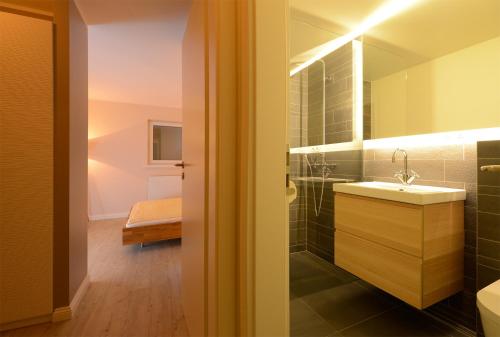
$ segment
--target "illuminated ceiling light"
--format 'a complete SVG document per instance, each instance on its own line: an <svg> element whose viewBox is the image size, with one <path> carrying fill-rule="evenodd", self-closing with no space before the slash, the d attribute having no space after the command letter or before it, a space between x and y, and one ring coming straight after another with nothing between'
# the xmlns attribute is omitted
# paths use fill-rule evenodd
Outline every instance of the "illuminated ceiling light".
<svg viewBox="0 0 500 337"><path fill-rule="evenodd" d="M408 9L420 0L390 0L376 10L356 28L352 31L336 39L330 41L323 45L319 52L311 58L290 71L290 76L292 76L299 72L351 41L359 37L372 28L398 14Z"/></svg>

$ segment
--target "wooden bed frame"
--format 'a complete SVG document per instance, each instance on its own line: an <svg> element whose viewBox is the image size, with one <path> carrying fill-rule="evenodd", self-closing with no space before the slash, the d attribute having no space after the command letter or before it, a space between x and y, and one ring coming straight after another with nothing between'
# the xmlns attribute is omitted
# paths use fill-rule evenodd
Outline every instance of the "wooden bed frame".
<svg viewBox="0 0 500 337"><path fill-rule="evenodd" d="M137 244L141 244L159 241L166 240L181 238L181 228L182 230L181 222L173 222L175 223L170 223L149 225L136 227L129 227L131 228L124 227L122 231L123 235L123 245Z"/></svg>

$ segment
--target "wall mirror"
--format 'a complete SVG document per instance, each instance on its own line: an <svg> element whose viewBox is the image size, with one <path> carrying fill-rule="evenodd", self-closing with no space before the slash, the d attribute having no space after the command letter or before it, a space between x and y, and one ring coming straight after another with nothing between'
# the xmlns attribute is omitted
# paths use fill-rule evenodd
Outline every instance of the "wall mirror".
<svg viewBox="0 0 500 337"><path fill-rule="evenodd" d="M370 117L370 125L364 139L369 139L495 127L500 125L500 0L461 0L441 1L418 1L408 10L373 28L364 34L364 75L365 109Z"/></svg>
<svg viewBox="0 0 500 337"><path fill-rule="evenodd" d="M149 129L149 152L148 150L149 156L148 163L152 165L159 164L174 164L182 161L182 125L179 123L156 121L149 121L148 125Z"/></svg>
<svg viewBox="0 0 500 337"><path fill-rule="evenodd" d="M318 145L349 142L353 141L353 91L352 70L353 48L352 43L348 43L337 50L322 58L290 78L289 132L291 147L317 146Z"/></svg>
<svg viewBox="0 0 500 337"><path fill-rule="evenodd" d="M495 127L500 125L500 0L410 0L406 1L368 0L361 6L350 0L291 0L290 31L290 89L289 138L291 147L299 147L351 142L357 139L355 121L363 120L362 139L371 139ZM352 54L350 66L346 52L353 40L362 41L362 77L356 76L356 58ZM351 94L350 109L347 98ZM331 51L323 56L325 48ZM323 110L323 99L326 106Z"/></svg>

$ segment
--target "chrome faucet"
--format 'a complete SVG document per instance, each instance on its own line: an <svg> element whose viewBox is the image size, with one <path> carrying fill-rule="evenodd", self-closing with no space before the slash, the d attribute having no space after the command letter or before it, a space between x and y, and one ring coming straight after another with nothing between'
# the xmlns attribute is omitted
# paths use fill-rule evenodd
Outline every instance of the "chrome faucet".
<svg viewBox="0 0 500 337"><path fill-rule="evenodd" d="M420 177L415 171L411 170L411 174L408 173L408 156L406 151L402 149L398 148L394 151L394 152L392 156L392 163L396 163L396 156L399 152L403 154L404 160L404 170L400 170L394 174L394 177L398 178L401 183L405 185L411 185L416 178L420 178Z"/></svg>

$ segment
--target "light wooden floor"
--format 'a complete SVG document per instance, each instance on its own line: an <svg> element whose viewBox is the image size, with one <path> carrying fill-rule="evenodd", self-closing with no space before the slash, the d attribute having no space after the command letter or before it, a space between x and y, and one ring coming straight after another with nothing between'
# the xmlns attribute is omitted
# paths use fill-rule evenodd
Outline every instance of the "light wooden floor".
<svg viewBox="0 0 500 337"><path fill-rule="evenodd" d="M187 329L181 305L180 292L180 241L176 240L149 245L141 249L139 246L121 246L121 229L125 220L109 220L91 223L89 227L89 273L91 285L72 321L54 324L46 324L0 333L1 337L56 336L92 337L97 336L132 336L136 337L177 336L187 336Z"/></svg>

